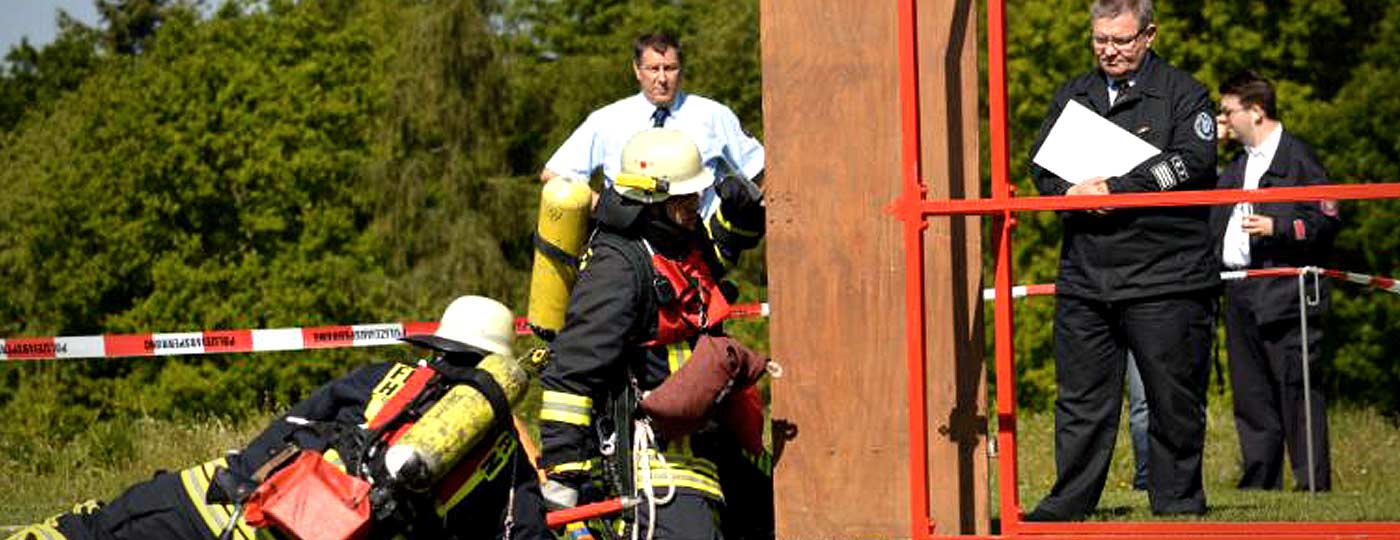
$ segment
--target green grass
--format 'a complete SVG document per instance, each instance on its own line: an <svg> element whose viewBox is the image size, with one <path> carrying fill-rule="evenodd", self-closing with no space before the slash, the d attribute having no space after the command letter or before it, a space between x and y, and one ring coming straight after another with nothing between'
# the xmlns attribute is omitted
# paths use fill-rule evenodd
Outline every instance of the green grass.
<svg viewBox="0 0 1400 540"><path fill-rule="evenodd" d="M87 499L111 500L128 486L150 477L155 469L177 470L221 455L228 449L240 446L264 426L270 417L266 413L241 421L206 421L185 425L147 419L101 424L67 445L54 445L39 440L25 446L24 458L16 458L15 441L0 443L0 475L6 489L0 489L0 527L39 521ZM1232 488L1238 474L1238 450L1228 399L1216 399L1210 404L1205 478L1211 511L1204 519L1212 521L1349 521L1400 520L1400 456L1400 428L1368 409L1335 407L1330 411L1335 491L1314 496L1295 492L1244 492ZM1053 480L1053 421L1051 413L1024 413L1020 414L1020 490L1023 507L1029 510L1047 492ZM1115 460L1100 507L1091 520L1152 520L1145 493L1131 490L1132 459L1125 425L1115 448ZM992 486L996 486L996 464L992 463ZM993 514L998 510L994 489Z"/></svg>
<svg viewBox="0 0 1400 540"><path fill-rule="evenodd" d="M1359 521L1400 520L1400 428L1372 410L1342 406L1329 409L1329 421L1333 475L1333 491L1312 496L1305 492L1279 491L1272 492L1242 491L1234 488L1240 472L1238 443L1229 398L1213 395L1209 406L1204 479L1209 510L1203 521ZM1028 511L1048 493L1054 480L1053 435L1053 413L1023 413L1018 414L1019 486L1023 511ZM1126 426L1127 415L1124 411L1109 478L1098 510L1090 520L1156 520L1149 510L1146 492L1131 490L1133 462ZM1284 486L1294 485L1286 465ZM996 462L991 463L995 483ZM993 513L1000 511L993 500Z"/></svg>
<svg viewBox="0 0 1400 540"><path fill-rule="evenodd" d="M131 485L149 478L158 470L179 470L223 455L228 449L240 447L261 429L272 416L261 413L252 418L234 422L213 420L184 425L148 419L102 423L67 444L56 444L45 441L30 441L18 452L16 441L7 441L0 445L9 451L0 453L0 518L0 537L6 532L3 527L33 523L69 509L76 503L91 499L110 500Z"/></svg>

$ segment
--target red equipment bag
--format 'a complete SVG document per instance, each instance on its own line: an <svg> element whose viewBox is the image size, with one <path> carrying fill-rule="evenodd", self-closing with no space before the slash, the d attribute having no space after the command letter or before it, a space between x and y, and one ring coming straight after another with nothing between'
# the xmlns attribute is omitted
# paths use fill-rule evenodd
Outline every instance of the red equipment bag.
<svg viewBox="0 0 1400 540"><path fill-rule="evenodd" d="M295 461L275 473L257 488L244 505L244 519L248 525L258 528L272 527L297 540L363 540L368 537L370 518L369 484L364 480L347 474L323 458L320 452L303 450Z"/></svg>
<svg viewBox="0 0 1400 540"><path fill-rule="evenodd" d="M743 449L753 456L759 456L766 452L763 440L764 424L765 420L762 401L756 386L748 386L742 390L732 393L720 403L717 413L719 423L728 429Z"/></svg>
<svg viewBox="0 0 1400 540"><path fill-rule="evenodd" d="M690 434L704 426L718 403L738 397L746 401L757 396L756 392L750 396L744 394L764 373L768 360L731 338L705 335L700 337L689 361L641 400L640 407L653 421L653 425L661 436L671 439ZM740 413L752 405L738 407Z"/></svg>

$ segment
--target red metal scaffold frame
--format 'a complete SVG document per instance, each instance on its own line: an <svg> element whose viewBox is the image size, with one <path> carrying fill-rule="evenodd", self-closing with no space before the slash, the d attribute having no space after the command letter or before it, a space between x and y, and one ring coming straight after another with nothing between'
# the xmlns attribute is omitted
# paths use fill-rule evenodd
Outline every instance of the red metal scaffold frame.
<svg viewBox="0 0 1400 540"><path fill-rule="evenodd" d="M992 215L995 219L996 262L994 284L997 433L1001 534L989 537L1177 539L1237 539L1243 536L1263 536L1276 539L1379 538L1400 539L1400 522L1259 522L1237 523L1211 522L1126 522L1030 523L1022 521L1017 485L1017 460L1012 333L1014 329L1012 304L1011 233L1015 225L1013 212L1101 208L1105 207L1186 206L1248 202L1271 202L1303 200L1400 198L1400 184L1361 184L1251 190L1230 190L1067 197L1014 197L1008 174L1008 156L1004 16L1004 0L988 0L988 66L992 191L990 199L926 200L921 158L916 0L898 0L898 29L902 142L902 192L893 209L903 224L906 272L906 346L908 358L910 516L911 540L967 536L933 535L929 503L928 454L924 288L922 234L929 216Z"/></svg>

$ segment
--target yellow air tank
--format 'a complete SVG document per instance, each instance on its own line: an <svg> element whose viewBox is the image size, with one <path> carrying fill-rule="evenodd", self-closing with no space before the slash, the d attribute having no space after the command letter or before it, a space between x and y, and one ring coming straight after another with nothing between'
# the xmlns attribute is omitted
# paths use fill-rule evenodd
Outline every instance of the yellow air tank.
<svg viewBox="0 0 1400 540"><path fill-rule="evenodd" d="M493 410L486 397L477 390L464 384L457 384L425 412L423 416L391 446L385 455L386 467L392 477L410 489L426 490L451 470L457 463L481 442L490 431L494 423ZM477 367L490 375L501 388L512 407L518 404L527 390L530 376L536 373L540 366L528 359L524 368L514 360L500 355L492 354L482 359Z"/></svg>
<svg viewBox="0 0 1400 540"><path fill-rule="evenodd" d="M549 180L542 189L535 243L535 250L527 316L528 322L547 339L562 327L566 308L576 276L578 258L585 243L593 193L585 182L573 180L560 176Z"/></svg>

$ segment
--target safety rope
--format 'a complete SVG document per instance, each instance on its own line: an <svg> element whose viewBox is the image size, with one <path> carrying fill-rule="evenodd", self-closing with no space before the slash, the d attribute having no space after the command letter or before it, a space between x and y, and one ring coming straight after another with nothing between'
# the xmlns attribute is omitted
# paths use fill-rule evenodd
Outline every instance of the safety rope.
<svg viewBox="0 0 1400 540"><path fill-rule="evenodd" d="M663 506L671 502L675 496L676 486L668 463L662 451L656 446L656 437L648 418L639 418L634 422L633 445L633 459L638 461L639 469L639 490L646 501L648 514L646 540L653 540L654 536L657 506ZM663 475L667 489L666 495L660 499L656 498L655 487L652 477L652 458L649 452L653 450L657 464ZM631 540L638 540L638 528L634 524L630 533Z"/></svg>

